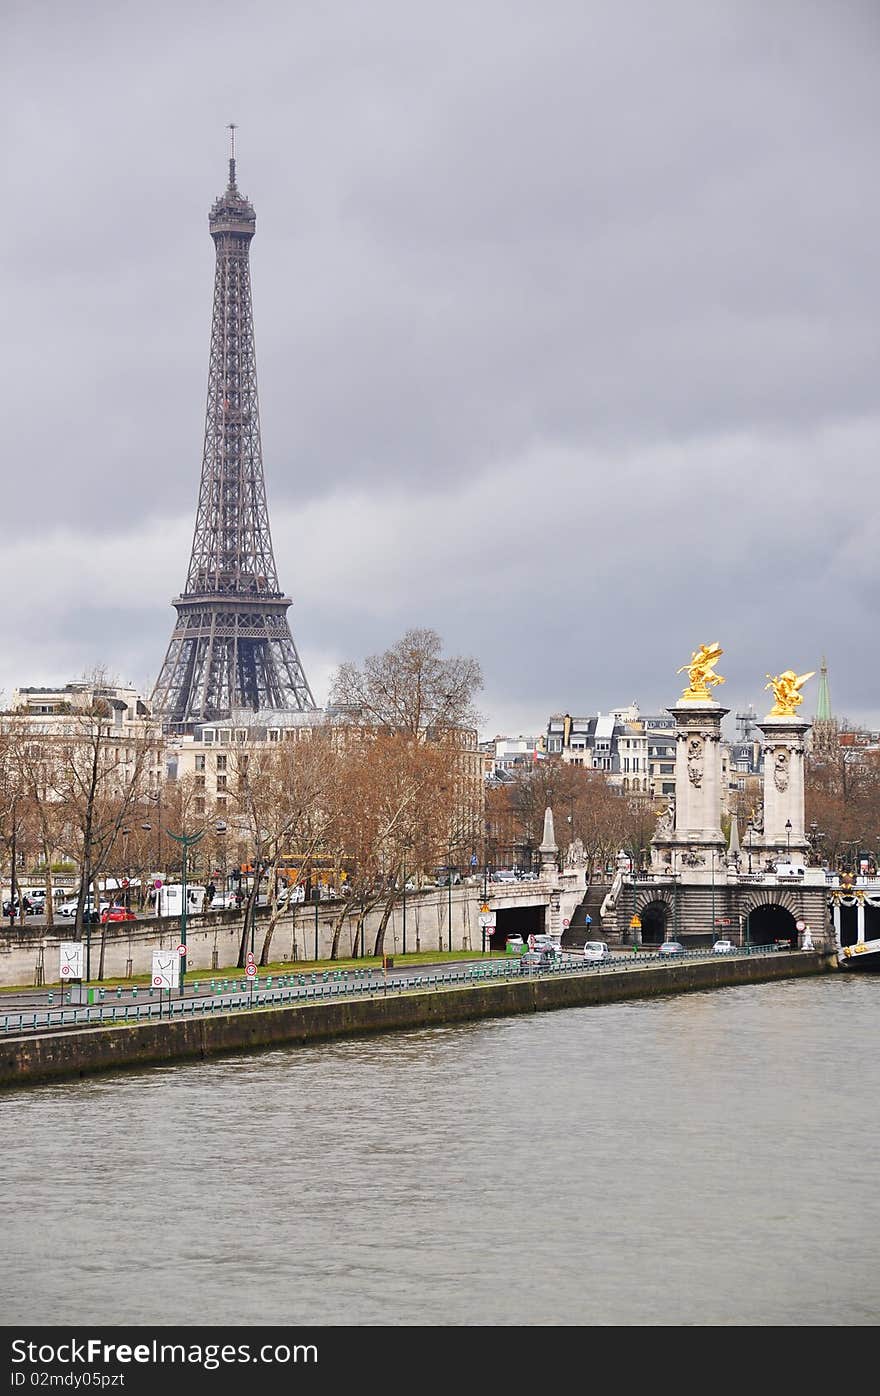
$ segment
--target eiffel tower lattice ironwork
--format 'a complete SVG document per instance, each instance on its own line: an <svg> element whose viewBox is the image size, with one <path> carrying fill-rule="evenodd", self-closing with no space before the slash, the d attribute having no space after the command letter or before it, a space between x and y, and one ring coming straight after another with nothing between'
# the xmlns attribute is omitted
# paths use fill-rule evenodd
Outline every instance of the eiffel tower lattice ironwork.
<svg viewBox="0 0 880 1396"><path fill-rule="evenodd" d="M293 602L279 589L269 524L261 448L249 257L249 246L255 231L255 209L237 189L233 142L228 187L211 208L208 228L217 248L204 448L199 499L187 581L183 593L172 601L179 614L151 702L167 731L188 732L201 722L223 719L243 710L315 711L316 706L294 643L286 613Z"/></svg>

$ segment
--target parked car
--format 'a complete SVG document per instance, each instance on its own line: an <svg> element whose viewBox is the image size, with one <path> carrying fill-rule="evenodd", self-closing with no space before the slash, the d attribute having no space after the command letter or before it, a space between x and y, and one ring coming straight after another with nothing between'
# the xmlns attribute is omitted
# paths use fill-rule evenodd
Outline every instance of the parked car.
<svg viewBox="0 0 880 1396"><path fill-rule="evenodd" d="M773 950L792 950L792 939L780 938L773 941Z"/></svg>
<svg viewBox="0 0 880 1396"><path fill-rule="evenodd" d="M520 971L525 972L553 968L556 962L556 958L553 951L546 949L527 950L520 956L519 965Z"/></svg>
<svg viewBox="0 0 880 1396"><path fill-rule="evenodd" d="M583 956L586 961L600 961L609 958L609 951L607 943L596 941L588 941L584 943L583 952Z"/></svg>
<svg viewBox="0 0 880 1396"><path fill-rule="evenodd" d="M287 888L283 889L278 898L278 905L295 904L304 902L305 896L305 883L298 883Z"/></svg>
<svg viewBox="0 0 880 1396"><path fill-rule="evenodd" d="M458 870L439 869L437 873L436 884L439 887L451 885L455 886L461 884L461 876Z"/></svg>
<svg viewBox="0 0 880 1396"><path fill-rule="evenodd" d="M136 921L137 917L131 909L125 906L120 906L114 905L107 908L100 913L100 924L106 924L112 922L117 922Z"/></svg>
<svg viewBox="0 0 880 1396"><path fill-rule="evenodd" d="M60 904L56 909L60 915L70 918L74 918L76 913L77 905L77 901L73 899ZM109 904L105 901L102 901L99 908L91 907L91 921L94 924L99 922L101 913L106 910ZM88 902L84 907L84 917L88 904Z"/></svg>
<svg viewBox="0 0 880 1396"><path fill-rule="evenodd" d="M538 951L548 951L555 957L559 957L561 950L560 945L548 935L544 934L539 934L531 938L529 948Z"/></svg>
<svg viewBox="0 0 880 1396"><path fill-rule="evenodd" d="M519 880L515 871L511 869L498 869L490 874L490 880L495 882L508 883L513 883Z"/></svg>
<svg viewBox="0 0 880 1396"><path fill-rule="evenodd" d="M237 904L236 898L237 894L233 891L216 891L212 900L210 910L229 909L234 909Z"/></svg>
<svg viewBox="0 0 880 1396"><path fill-rule="evenodd" d="M713 945L713 953L727 953L731 952L735 949L733 942L727 939L718 939Z"/></svg>
<svg viewBox="0 0 880 1396"><path fill-rule="evenodd" d="M673 940L663 941L659 947L658 952L661 956L676 956L684 953L684 946L679 942Z"/></svg>
<svg viewBox="0 0 880 1396"><path fill-rule="evenodd" d="M525 944L521 935L512 935L507 937L505 944L505 949L507 953L516 954L522 954L525 949Z"/></svg>

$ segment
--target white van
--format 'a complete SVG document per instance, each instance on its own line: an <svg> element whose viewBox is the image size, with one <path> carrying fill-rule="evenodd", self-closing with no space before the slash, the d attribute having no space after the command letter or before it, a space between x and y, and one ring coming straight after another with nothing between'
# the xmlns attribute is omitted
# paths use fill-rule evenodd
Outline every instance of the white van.
<svg viewBox="0 0 880 1396"><path fill-rule="evenodd" d="M777 877L782 878L803 878L805 874L805 870L803 866L794 864L790 862L777 862L775 865L775 872Z"/></svg>
<svg viewBox="0 0 880 1396"><path fill-rule="evenodd" d="M596 941L586 941L583 950L584 959L588 961L600 961L609 958L609 951L607 943Z"/></svg>

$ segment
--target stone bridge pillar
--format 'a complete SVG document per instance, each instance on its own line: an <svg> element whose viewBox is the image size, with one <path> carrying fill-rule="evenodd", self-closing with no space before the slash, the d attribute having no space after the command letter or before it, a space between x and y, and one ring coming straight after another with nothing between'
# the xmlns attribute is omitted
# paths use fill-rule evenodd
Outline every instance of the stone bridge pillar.
<svg viewBox="0 0 880 1396"><path fill-rule="evenodd" d="M758 845L777 858L786 858L789 853L796 862L803 864L808 846L805 834L804 811L804 775L805 735L811 723L792 716L769 716L758 726L764 736L763 832L757 840ZM787 821L791 824L790 830L786 828Z"/></svg>
<svg viewBox="0 0 880 1396"><path fill-rule="evenodd" d="M668 867L674 872L711 865L717 870L723 866L725 842L721 827L722 786L721 781L721 721L729 710L711 699L683 700L668 710L676 722L675 807L659 821L653 842L655 868Z"/></svg>

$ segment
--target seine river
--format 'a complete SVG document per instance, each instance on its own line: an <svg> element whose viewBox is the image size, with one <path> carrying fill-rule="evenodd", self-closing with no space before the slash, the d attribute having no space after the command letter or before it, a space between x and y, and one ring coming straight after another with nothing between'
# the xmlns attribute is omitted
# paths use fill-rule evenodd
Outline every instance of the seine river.
<svg viewBox="0 0 880 1396"><path fill-rule="evenodd" d="M880 1250L880 1112L880 978L833 976L531 1015L161 1068L0 1096L6 1197L1 1297L5 1324L458 1325L870 1325L876 1321Z"/></svg>

